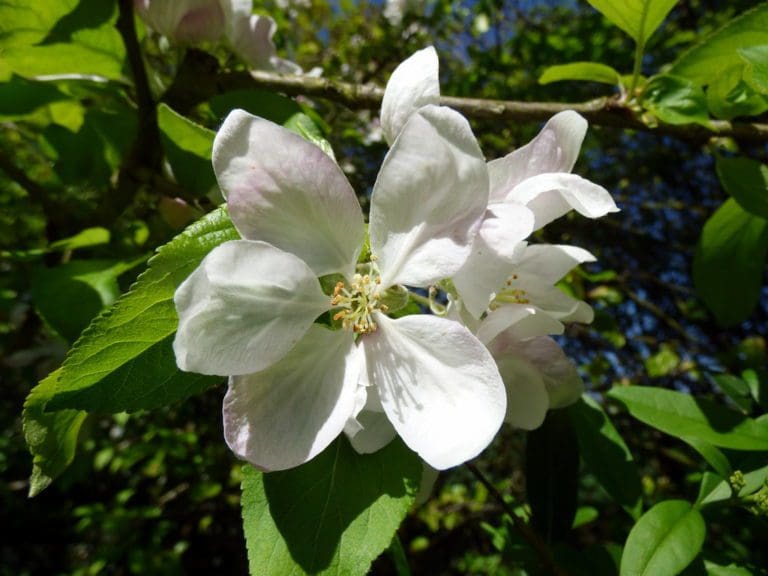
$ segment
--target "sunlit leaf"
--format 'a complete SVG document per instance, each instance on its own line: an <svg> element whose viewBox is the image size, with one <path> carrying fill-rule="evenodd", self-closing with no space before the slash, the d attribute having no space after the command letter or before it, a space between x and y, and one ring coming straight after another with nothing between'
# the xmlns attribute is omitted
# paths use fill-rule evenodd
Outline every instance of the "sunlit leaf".
<svg viewBox="0 0 768 576"><path fill-rule="evenodd" d="M149 263L149 268L127 294L118 300L112 308L94 320L73 347L64 362L55 392L47 407L51 409L71 408L113 412L155 407L179 400L193 393L201 391L219 379L178 372L171 345L178 321L173 301L174 291L211 249L222 242L239 238L224 209L218 209L194 224L159 250Z"/></svg>
<svg viewBox="0 0 768 576"><path fill-rule="evenodd" d="M738 49L737 52L741 58L747 65L744 72L744 79L750 86L753 89L761 94L768 95L768 45L761 45Z"/></svg>
<svg viewBox="0 0 768 576"><path fill-rule="evenodd" d="M620 576L646 576L666 574L678 574L697 556L703 544L706 532L706 525L699 511L693 508L688 502L680 500L667 500L656 505L645 513L631 530L625 545L620 568Z"/></svg>
<svg viewBox="0 0 768 576"><path fill-rule="evenodd" d="M744 65L738 50L768 44L768 3L764 3L744 12L704 39L678 58L669 72L674 75L683 76L700 85L707 85L716 77L730 67Z"/></svg>
<svg viewBox="0 0 768 576"><path fill-rule="evenodd" d="M251 575L295 574L332 575L367 573L373 560L387 548L411 505L418 489L422 466L420 459L398 439L376 453L365 455L356 454L345 438L339 438L318 456L306 464L290 470L263 474L248 465L244 470L242 512Z"/></svg>
<svg viewBox="0 0 768 576"><path fill-rule="evenodd" d="M705 398L698 398L688 394L660 388L640 386L623 386L614 388L607 394L626 406L629 411L635 418L668 434L678 437L688 436L700 439L719 447L730 448L736 450L768 450L768 421L752 419Z"/></svg>
<svg viewBox="0 0 768 576"><path fill-rule="evenodd" d="M587 0L591 5L602 13L607 19L630 35L638 44L645 44L648 39L662 23L675 4L677 0L624 0L619 2L612 0Z"/></svg>
<svg viewBox="0 0 768 576"><path fill-rule="evenodd" d="M74 410L65 410L54 412L44 412L45 405L53 393L60 370L56 370L38 384L30 393L25 402L22 419L25 438L29 449L33 457L33 467L30 481L29 496L34 497L44 489L69 466L75 456L77 439L80 428L86 416L85 412Z"/></svg>
<svg viewBox="0 0 768 576"><path fill-rule="evenodd" d="M655 76L646 84L642 94L642 102L643 106L661 120L669 124L687 124L694 123L707 126L709 121L706 97L702 88L685 78L665 74Z"/></svg>
<svg viewBox="0 0 768 576"><path fill-rule="evenodd" d="M584 81L590 81L614 85L621 85L621 76L615 69L607 65L595 62L574 62L572 63L550 66L543 72L539 79L539 83L544 84L548 84L554 82L571 80Z"/></svg>

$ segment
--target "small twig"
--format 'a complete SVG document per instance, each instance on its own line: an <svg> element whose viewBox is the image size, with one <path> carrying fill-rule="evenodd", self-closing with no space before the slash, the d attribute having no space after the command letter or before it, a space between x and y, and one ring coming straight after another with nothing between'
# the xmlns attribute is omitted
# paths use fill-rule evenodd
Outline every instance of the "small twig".
<svg viewBox="0 0 768 576"><path fill-rule="evenodd" d="M514 527L523 538L531 547L537 555L542 563L549 572L556 576L567 576L567 572L556 563L549 548L545 542L516 512L513 507L509 504L501 493L485 476L474 464L468 463L464 464L477 479L499 503L510 518L513 523Z"/></svg>

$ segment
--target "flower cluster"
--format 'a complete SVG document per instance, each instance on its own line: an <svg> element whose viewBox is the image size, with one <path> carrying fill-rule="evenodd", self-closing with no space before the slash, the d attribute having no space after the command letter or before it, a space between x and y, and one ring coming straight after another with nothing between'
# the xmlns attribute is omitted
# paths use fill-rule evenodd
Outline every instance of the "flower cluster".
<svg viewBox="0 0 768 576"><path fill-rule="evenodd" d="M294 63L277 57L275 47L272 38L276 30L276 24L271 18L252 14L252 0L134 0L134 4L139 15L150 28L175 43L192 45L207 42L216 44L221 43L229 45L235 53L254 69L272 70L288 73L301 73L301 68Z"/></svg>
<svg viewBox="0 0 768 576"><path fill-rule="evenodd" d="M243 238L215 247L177 291L175 301L180 320L174 347L180 369L230 377L223 410L226 441L236 454L264 471L291 468L311 459L343 432L360 453L376 451L398 435L432 467L443 470L475 457L489 444L504 421L529 430L541 424L547 410L576 400L582 385L575 369L549 335L563 332L563 321L591 321L591 309L554 286L574 265L594 258L575 246L529 245L525 240L534 230L573 209L591 218L617 210L607 191L571 173L587 124L573 111L553 117L534 141L504 158L487 163L465 117L439 104L438 59L433 47L415 53L395 70L386 88L381 111L382 134L390 146L374 185L367 229L354 191L334 160L317 147L278 125L236 109L227 117L214 142L213 163L231 218ZM422 300L424 290L445 292L449 304L438 314L405 314L409 295Z"/></svg>

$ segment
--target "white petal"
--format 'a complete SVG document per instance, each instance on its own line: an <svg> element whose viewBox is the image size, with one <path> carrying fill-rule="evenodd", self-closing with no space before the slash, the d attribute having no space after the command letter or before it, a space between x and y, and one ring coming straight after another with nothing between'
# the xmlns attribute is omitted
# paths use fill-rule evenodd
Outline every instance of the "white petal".
<svg viewBox="0 0 768 576"><path fill-rule="evenodd" d="M370 235L372 252L379 258L383 286L398 284L425 286L453 275L463 264L470 252L471 244L487 204L488 177L482 154L466 119L456 112L444 107L426 106L413 114L386 157L374 187L370 213Z"/></svg>
<svg viewBox="0 0 768 576"><path fill-rule="evenodd" d="M253 15L249 14L242 16L236 16L229 28L228 36L233 49L251 68L269 70L273 68L273 60L276 54L276 49L272 39L277 27L274 21L270 17Z"/></svg>
<svg viewBox="0 0 768 576"><path fill-rule="evenodd" d="M430 499L436 482L439 476L439 471L433 468L426 463L422 461L423 467L419 489L414 501L414 508L422 505Z"/></svg>
<svg viewBox="0 0 768 576"><path fill-rule="evenodd" d="M509 192L505 200L524 204L534 212L536 220L535 227L538 229L574 209L582 215L591 218L597 218L619 210L608 191L604 188L574 174L556 173L544 173L524 180Z"/></svg>
<svg viewBox="0 0 768 576"><path fill-rule="evenodd" d="M477 336L482 342L487 344L494 340L501 332L506 332L518 338L526 338L549 334L562 334L564 330L563 324L548 314L532 306L524 304L509 304L501 305L490 312L482 321L477 331Z"/></svg>
<svg viewBox="0 0 768 576"><path fill-rule="evenodd" d="M328 446L342 431L355 406L355 393L359 376L359 348L355 346L351 333L344 331L331 331L314 324L295 348L281 361L263 372L230 378L229 388L224 400L224 433L227 443L236 455L264 471L288 469L308 461Z"/></svg>
<svg viewBox="0 0 768 576"><path fill-rule="evenodd" d="M489 205L478 234L494 251L499 256L511 262L515 262L519 259L521 251L524 247L523 241L533 232L535 218L531 210L521 204L509 203L497 203Z"/></svg>
<svg viewBox="0 0 768 576"><path fill-rule="evenodd" d="M365 234L363 216L353 190L339 167L318 147L278 125L240 110L235 110L229 114L215 138L213 148L213 163L219 184L226 198L230 215L239 232L247 239L266 241L283 250L293 253L306 262L318 276L338 272L351 274Z"/></svg>
<svg viewBox="0 0 768 576"><path fill-rule="evenodd" d="M532 430L539 427L543 423L549 404L548 393L543 379L538 369L531 363L517 355L510 354L496 357L498 367L506 388L507 398L507 409L505 421L515 427L527 430Z"/></svg>
<svg viewBox="0 0 768 576"><path fill-rule="evenodd" d="M384 447L392 441L397 434L385 413L373 411L365 410L357 415L357 420L362 428L353 435L348 435L351 444L357 453L364 454L373 453Z"/></svg>
<svg viewBox="0 0 768 576"><path fill-rule="evenodd" d="M264 369L284 356L302 337L318 315L330 308L330 299L322 291L315 275L302 260L265 243L244 240L227 242L215 248L205 258L200 265L177 289L174 298L179 318L179 325L174 342L177 364L182 370L204 374L233 375L247 374Z"/></svg>
<svg viewBox="0 0 768 576"><path fill-rule="evenodd" d="M592 308L584 302L573 298L556 286L542 285L526 293L530 303L555 318L563 322L572 322L591 323L594 318L594 314Z"/></svg>
<svg viewBox="0 0 768 576"><path fill-rule="evenodd" d="M378 315L379 330L362 338L371 380L378 389L384 410L403 441L434 468L445 469L462 463L476 456L490 443L503 421L506 402L506 394L495 363L486 348L464 327L453 321L432 316L414 315L394 320Z"/></svg>
<svg viewBox="0 0 768 576"><path fill-rule="evenodd" d="M526 278L534 277L546 284L553 285L559 281L576 266L585 262L593 262L597 259L588 251L576 246L562 245L537 244L526 246L515 267L515 272L518 276L521 288L525 289Z"/></svg>
<svg viewBox="0 0 768 576"><path fill-rule="evenodd" d="M501 202L513 188L526 179L542 173L570 172L576 162L587 128L587 121L574 111L564 111L551 118L536 137L528 144L514 151L505 157L489 162L488 167L490 178L490 202Z"/></svg>
<svg viewBox="0 0 768 576"><path fill-rule="evenodd" d="M430 104L438 105L440 94L438 71L439 67L438 57L434 47L430 46L416 52L397 67L392 74L386 87L382 102L381 113L381 126L384 137L388 144L392 144L412 114L421 107Z"/></svg>
<svg viewBox="0 0 768 576"><path fill-rule="evenodd" d="M477 235L472 245L472 252L470 257L452 279L465 309L475 318L479 318L486 310L490 302L500 288L501 289L514 268L514 265L499 257L487 244L483 238Z"/></svg>
<svg viewBox="0 0 768 576"><path fill-rule="evenodd" d="M583 382L574 365L555 341L550 338L543 336L519 342L517 346L518 354L524 357L536 367L540 373L546 386L549 397L549 408L561 408L574 403L579 399L584 390Z"/></svg>

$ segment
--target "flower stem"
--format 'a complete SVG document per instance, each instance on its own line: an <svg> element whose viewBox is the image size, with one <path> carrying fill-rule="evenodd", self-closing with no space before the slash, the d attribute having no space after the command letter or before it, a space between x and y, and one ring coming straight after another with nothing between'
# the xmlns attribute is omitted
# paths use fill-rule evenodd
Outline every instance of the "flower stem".
<svg viewBox="0 0 768 576"><path fill-rule="evenodd" d="M431 303L428 297L423 296L415 292L409 291L409 297L422 306L431 307Z"/></svg>
<svg viewBox="0 0 768 576"><path fill-rule="evenodd" d="M533 528L530 527L521 516L517 513L504 496L482 472L473 464L468 463L464 464L476 478L489 492L498 502L511 520L515 529L531 547L539 558L541 562L548 572L556 576L567 576L567 572L556 563L550 549L546 543Z"/></svg>

